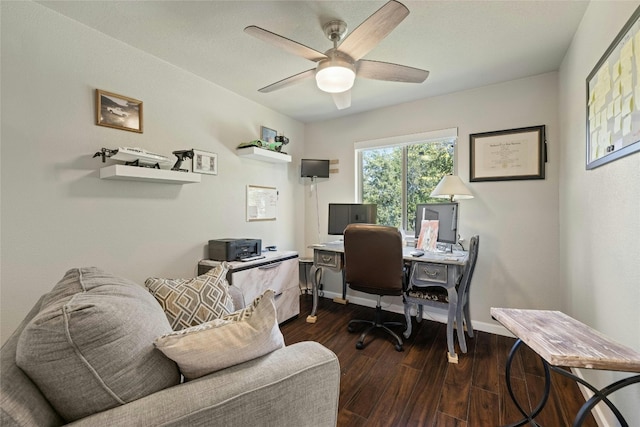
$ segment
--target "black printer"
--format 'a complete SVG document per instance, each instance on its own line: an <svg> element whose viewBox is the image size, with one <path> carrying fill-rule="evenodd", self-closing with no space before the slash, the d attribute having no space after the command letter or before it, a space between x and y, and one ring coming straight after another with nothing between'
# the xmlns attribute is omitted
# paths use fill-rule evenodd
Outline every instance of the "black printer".
<svg viewBox="0 0 640 427"><path fill-rule="evenodd" d="M209 259L217 261L233 261L261 255L261 239L235 238L226 238L222 239L209 240L208 247L209 255Z"/></svg>

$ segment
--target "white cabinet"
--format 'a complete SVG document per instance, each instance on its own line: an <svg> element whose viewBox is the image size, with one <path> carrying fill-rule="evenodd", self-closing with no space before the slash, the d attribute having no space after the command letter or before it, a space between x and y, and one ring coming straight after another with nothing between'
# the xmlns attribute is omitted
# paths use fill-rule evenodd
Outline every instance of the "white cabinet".
<svg viewBox="0 0 640 427"><path fill-rule="evenodd" d="M299 265L297 252L290 251L264 252L264 259L247 262L229 262L230 269L227 276L229 283L242 291L246 304L250 304L254 299L268 289L274 290L278 322L282 323L299 314L300 310L299 301ZM198 274L203 274L211 268L219 264L219 261L201 260L198 267Z"/></svg>

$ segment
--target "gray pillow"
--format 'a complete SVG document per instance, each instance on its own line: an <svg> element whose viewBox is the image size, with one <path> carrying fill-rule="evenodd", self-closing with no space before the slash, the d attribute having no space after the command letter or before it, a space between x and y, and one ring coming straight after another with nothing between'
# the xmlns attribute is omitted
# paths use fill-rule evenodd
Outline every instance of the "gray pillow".
<svg viewBox="0 0 640 427"><path fill-rule="evenodd" d="M171 328L161 307L145 288L125 279L117 277L92 267L71 269L44 299L41 311L27 324L18 341L16 363L39 388L59 414L68 422L127 403L179 383L180 377L176 364L154 348L153 342L157 336L171 332Z"/></svg>

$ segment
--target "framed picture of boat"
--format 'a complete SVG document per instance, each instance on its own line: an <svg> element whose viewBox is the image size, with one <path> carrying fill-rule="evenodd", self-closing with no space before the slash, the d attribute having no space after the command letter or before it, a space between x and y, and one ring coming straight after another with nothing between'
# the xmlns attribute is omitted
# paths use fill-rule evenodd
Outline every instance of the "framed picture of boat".
<svg viewBox="0 0 640 427"><path fill-rule="evenodd" d="M96 89L96 100L97 106L96 110L97 118L96 124L102 126L140 133L143 133L143 105L142 101L98 89Z"/></svg>

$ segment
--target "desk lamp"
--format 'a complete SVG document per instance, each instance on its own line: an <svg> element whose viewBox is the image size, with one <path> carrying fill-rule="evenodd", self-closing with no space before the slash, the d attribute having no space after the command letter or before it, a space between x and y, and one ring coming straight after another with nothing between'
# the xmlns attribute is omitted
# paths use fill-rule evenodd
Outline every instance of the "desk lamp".
<svg viewBox="0 0 640 427"><path fill-rule="evenodd" d="M470 199L474 197L472 194L459 177L455 175L445 175L440 181L430 195L430 197L441 198L448 198L452 202L455 200L466 199Z"/></svg>

